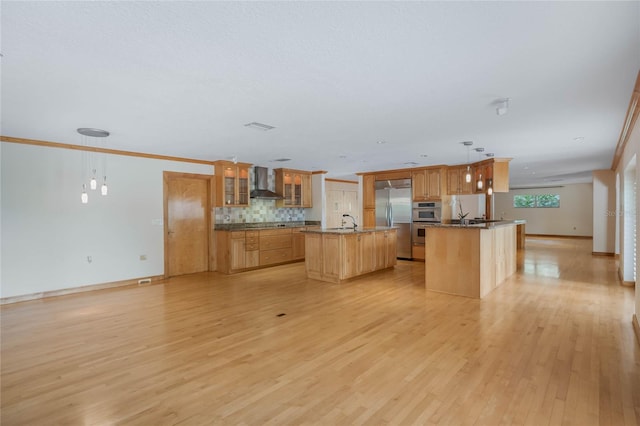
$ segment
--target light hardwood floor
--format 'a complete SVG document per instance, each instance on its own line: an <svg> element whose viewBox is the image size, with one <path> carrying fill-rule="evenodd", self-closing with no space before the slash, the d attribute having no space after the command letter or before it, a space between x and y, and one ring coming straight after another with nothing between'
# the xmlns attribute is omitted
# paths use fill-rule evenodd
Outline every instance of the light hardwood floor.
<svg viewBox="0 0 640 426"><path fill-rule="evenodd" d="M92 292L1 306L1 425L82 424L248 424L314 424L337 425L366 424L530 424L619 425L640 423L640 349L632 330L633 289L620 286L616 280L616 262L612 257L591 256L591 240L529 238L517 273L482 301L424 291L424 263L400 261L396 268L338 285L305 279L303 262L229 276L211 272L175 278L163 284Z"/></svg>

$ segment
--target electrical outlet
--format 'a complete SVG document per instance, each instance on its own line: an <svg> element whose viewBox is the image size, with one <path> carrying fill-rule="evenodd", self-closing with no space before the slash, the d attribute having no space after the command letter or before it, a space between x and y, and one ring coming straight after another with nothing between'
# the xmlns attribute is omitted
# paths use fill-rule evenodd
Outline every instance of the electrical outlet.
<svg viewBox="0 0 640 426"><path fill-rule="evenodd" d="M147 259L147 255L143 254L139 256L139 260L142 261L146 261Z"/></svg>

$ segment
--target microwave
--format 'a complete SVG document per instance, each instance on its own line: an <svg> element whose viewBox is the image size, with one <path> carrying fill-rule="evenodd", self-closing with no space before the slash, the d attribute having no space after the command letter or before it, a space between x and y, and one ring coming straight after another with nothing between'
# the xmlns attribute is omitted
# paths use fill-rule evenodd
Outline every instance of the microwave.
<svg viewBox="0 0 640 426"><path fill-rule="evenodd" d="M412 222L441 222L441 202L414 202L412 207Z"/></svg>

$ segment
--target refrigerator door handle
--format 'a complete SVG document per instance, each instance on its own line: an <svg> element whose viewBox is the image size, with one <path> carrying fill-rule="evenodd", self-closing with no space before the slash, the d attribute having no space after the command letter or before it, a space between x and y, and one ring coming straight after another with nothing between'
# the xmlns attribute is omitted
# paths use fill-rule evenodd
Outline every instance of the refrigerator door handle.
<svg viewBox="0 0 640 426"><path fill-rule="evenodd" d="M388 226L391 227L393 226L393 212L392 205L393 204L389 203L389 215Z"/></svg>

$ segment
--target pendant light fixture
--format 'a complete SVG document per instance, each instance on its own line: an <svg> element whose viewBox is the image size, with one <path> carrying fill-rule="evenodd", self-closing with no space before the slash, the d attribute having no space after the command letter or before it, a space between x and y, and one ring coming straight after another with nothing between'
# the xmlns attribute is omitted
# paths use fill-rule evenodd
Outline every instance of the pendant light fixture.
<svg viewBox="0 0 640 426"><path fill-rule="evenodd" d="M470 146L474 145L473 144L473 141L465 141L461 143L466 147L467 147L467 164L465 176L465 181L466 183L470 183L472 179L471 170L469 162L469 156Z"/></svg>
<svg viewBox="0 0 640 426"><path fill-rule="evenodd" d="M108 131L92 128L78 128L77 131L82 137L82 144L85 148L83 152L88 154L83 155L83 169L85 171L86 163L85 159L88 157L88 165L91 170L91 177L89 183L89 188L92 190L96 190L98 185L97 180L97 169L95 165L95 152L98 144L92 145L89 144L89 138L104 138L110 135ZM108 194L108 190L106 182L106 160L103 153L102 155L103 181L101 188L101 195L105 196ZM82 204L88 204L87 184L83 182L82 187L81 200ZM84 171L83 172L83 176L85 176Z"/></svg>
<svg viewBox="0 0 640 426"><path fill-rule="evenodd" d="M484 186L482 171L481 167L476 182L476 187L478 191L482 191ZM484 148L481 147L475 148L475 150L479 155L479 157L482 152L484 152Z"/></svg>

